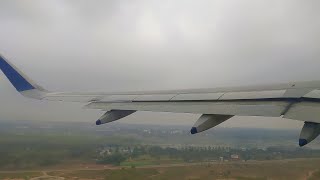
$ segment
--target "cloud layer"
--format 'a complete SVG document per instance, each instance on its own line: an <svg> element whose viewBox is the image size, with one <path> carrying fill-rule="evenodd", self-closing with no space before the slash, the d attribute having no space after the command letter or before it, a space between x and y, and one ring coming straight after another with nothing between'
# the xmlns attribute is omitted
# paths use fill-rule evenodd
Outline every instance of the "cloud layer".
<svg viewBox="0 0 320 180"><path fill-rule="evenodd" d="M318 80L320 63L320 20L320 1L314 0L307 1L275 0L266 1L258 0L253 1L247 0L216 1L208 0L194 1L188 0L168 1L133 1L129 0L117 1L89 1L81 0L61 1L48 1L36 0L29 2L14 0L5 0L0 2L0 52L24 71L37 82L50 90L83 91L120 91L218 87L309 80ZM77 110L80 105L64 105L53 103L41 103L23 99L16 94L5 79L1 75L0 113L3 118L57 120L55 119L80 120L90 120L98 117L100 113ZM176 122L176 119L187 119L186 123L191 123L195 116L175 115L170 119L170 115L142 113L126 121L144 122L148 119L167 119L166 123ZM259 121L238 119L226 125L231 126L241 126L252 122L259 127L273 127L279 120ZM296 127L297 123L285 120L282 127Z"/></svg>

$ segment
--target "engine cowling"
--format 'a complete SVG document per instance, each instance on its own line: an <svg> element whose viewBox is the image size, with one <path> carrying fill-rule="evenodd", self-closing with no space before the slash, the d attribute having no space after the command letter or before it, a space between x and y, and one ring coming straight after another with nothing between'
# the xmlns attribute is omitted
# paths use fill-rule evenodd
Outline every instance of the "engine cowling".
<svg viewBox="0 0 320 180"><path fill-rule="evenodd" d="M96 121L96 125L99 125L115 121L125 117L137 111L131 110L112 110L107 112Z"/></svg>
<svg viewBox="0 0 320 180"><path fill-rule="evenodd" d="M206 130L218 125L234 116L230 115L225 115L209 114L205 114L201 116L193 126L191 129L191 134L195 134Z"/></svg>
<svg viewBox="0 0 320 180"><path fill-rule="evenodd" d="M301 147L304 146L314 140L320 133L320 125L319 123L309 122L305 122L300 134L299 142L299 146Z"/></svg>

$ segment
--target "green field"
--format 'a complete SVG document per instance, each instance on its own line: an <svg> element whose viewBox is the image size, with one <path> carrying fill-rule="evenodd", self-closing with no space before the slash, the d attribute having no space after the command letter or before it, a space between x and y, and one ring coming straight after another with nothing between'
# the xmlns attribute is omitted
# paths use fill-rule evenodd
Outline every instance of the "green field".
<svg viewBox="0 0 320 180"><path fill-rule="evenodd" d="M6 179L31 179L31 178L40 176L43 174L40 172L12 172L8 173L0 173L0 178L1 180Z"/></svg>
<svg viewBox="0 0 320 180"><path fill-rule="evenodd" d="M9 179L27 179L32 180L59 179L109 179L221 179L320 179L320 150L307 147L302 148L293 146L286 146L291 143L292 132L263 131L270 134L262 138L257 135L262 133L257 130L253 132L245 130L229 130L231 134L225 130L218 132L226 135L219 140L231 142L236 141L232 138L237 137L243 140L243 146L237 146L238 140L234 147L217 145L215 139L218 133L206 134L209 136L186 136L182 131L169 128L156 127L151 131L149 127L120 126L116 126L102 131L95 128L91 128L86 125L74 125L62 123L53 123L50 128L40 128L46 125L28 122L21 126L21 122L0 124L0 180ZM262 139L281 145L258 148L260 144L265 145ZM232 159L233 155L237 155L238 159ZM182 133L173 135L176 131ZM212 144L206 144L210 140ZM283 138L275 138L279 136Z"/></svg>
<svg viewBox="0 0 320 180"><path fill-rule="evenodd" d="M295 160L288 160L244 162L215 163L215 164L204 163L200 165L185 164L177 165L147 166L143 166L134 168L99 168L87 170L75 170L71 169L51 170L46 172L47 176L60 177L67 179L90 179L127 180L138 180L142 179L159 180L164 180L171 179L175 180L188 179L205 179L203 180L220 179L258 180L267 179L303 179L314 180L320 178L320 159L297 159ZM25 179L30 179L31 177L42 176L40 172L26 172L10 173L0 173L1 179L18 179L16 178Z"/></svg>

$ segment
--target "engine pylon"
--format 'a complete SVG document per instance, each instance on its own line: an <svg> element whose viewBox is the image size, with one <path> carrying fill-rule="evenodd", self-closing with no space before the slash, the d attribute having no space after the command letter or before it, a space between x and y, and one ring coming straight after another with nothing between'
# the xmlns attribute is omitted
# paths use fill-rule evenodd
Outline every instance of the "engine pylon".
<svg viewBox="0 0 320 180"><path fill-rule="evenodd" d="M300 134L299 142L299 146L301 147L304 146L314 140L320 133L320 125L319 123L309 122L305 122Z"/></svg>
<svg viewBox="0 0 320 180"><path fill-rule="evenodd" d="M112 110L107 112L96 121L96 125L99 125L115 121L125 117L137 111L131 110Z"/></svg>
<svg viewBox="0 0 320 180"><path fill-rule="evenodd" d="M233 117L232 115L225 115L207 114L203 114L197 121L191 129L191 134L195 134L206 130L218 125L219 124Z"/></svg>

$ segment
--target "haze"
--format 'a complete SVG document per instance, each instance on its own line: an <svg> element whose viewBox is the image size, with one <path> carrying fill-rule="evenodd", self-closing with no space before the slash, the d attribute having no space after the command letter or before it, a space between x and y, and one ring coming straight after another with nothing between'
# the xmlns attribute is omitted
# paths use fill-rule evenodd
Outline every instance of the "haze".
<svg viewBox="0 0 320 180"><path fill-rule="evenodd" d="M308 80L320 80L320 34L320 1L314 0L304 1L282 0L256 1L244 0L215 1L211 0L193 1L189 0L165 1L135 1L129 0L99 1L71 0L67 1L57 0L35 0L31 1L3 0L0 4L0 53L15 64L39 84L50 90L63 91L116 91L203 88L227 86L238 86ZM103 112L81 109L82 104L46 102L40 102L26 99L18 94L1 72L0 79L0 108L1 120L5 120L80 121L94 122ZM128 123L179 124L192 125L199 115L140 112L119 122ZM258 118L236 117L220 126L233 127L299 128L303 123L277 118Z"/></svg>

